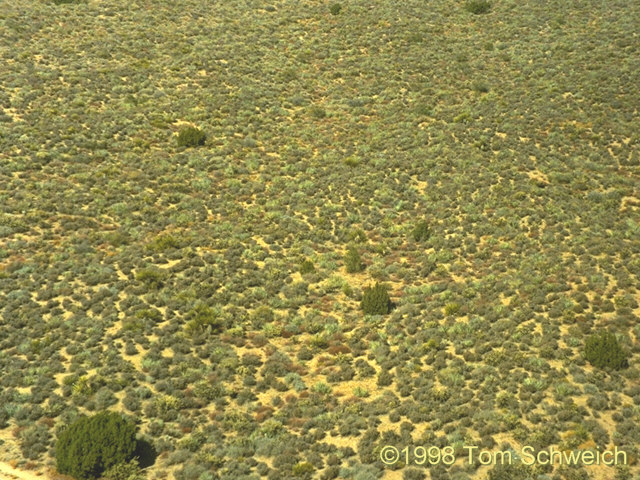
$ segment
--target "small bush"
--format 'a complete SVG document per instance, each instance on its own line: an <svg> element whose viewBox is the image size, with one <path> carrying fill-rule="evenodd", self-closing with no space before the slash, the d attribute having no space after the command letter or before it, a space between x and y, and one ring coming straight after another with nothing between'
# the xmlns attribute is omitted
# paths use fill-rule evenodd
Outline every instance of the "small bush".
<svg viewBox="0 0 640 480"><path fill-rule="evenodd" d="M342 9L342 5L338 3L335 3L330 6L330 13L333 15L338 15Z"/></svg>
<svg viewBox="0 0 640 480"><path fill-rule="evenodd" d="M357 167L360 163L360 158L356 156L348 156L350 157L346 157L343 161L344 164L350 167Z"/></svg>
<svg viewBox="0 0 640 480"><path fill-rule="evenodd" d="M620 346L614 333L607 331L601 331L592 335L586 340L585 347L585 358L593 365L599 368L605 369L618 370L628 367L627 353Z"/></svg>
<svg viewBox="0 0 640 480"><path fill-rule="evenodd" d="M314 105L309 110L312 117L319 119L324 119L327 115L325 109L319 106L315 105Z"/></svg>
<svg viewBox="0 0 640 480"><path fill-rule="evenodd" d="M383 315L388 314L391 309L391 301L385 286L378 283L372 287L367 287L364 289L363 296L361 303L361 308L365 314L374 315Z"/></svg>
<svg viewBox="0 0 640 480"><path fill-rule="evenodd" d="M142 480L145 478L139 465L137 460L135 458L127 463L123 462L115 465L105 472L103 479L106 480Z"/></svg>
<svg viewBox="0 0 640 480"><path fill-rule="evenodd" d="M185 326L187 333L192 334L196 334L205 332L208 330L217 331L221 330L223 326L223 322L218 316L215 310L203 304L199 304L188 313L189 320Z"/></svg>
<svg viewBox="0 0 640 480"><path fill-rule="evenodd" d="M464 7L467 11L473 14L484 14L490 12L491 4L486 0L471 0L467 1Z"/></svg>
<svg viewBox="0 0 640 480"><path fill-rule="evenodd" d="M424 241L430 237L430 230L427 222L423 220L416 224L412 232L412 236L415 241L418 242Z"/></svg>
<svg viewBox="0 0 640 480"><path fill-rule="evenodd" d="M292 471L293 475L297 477L302 476L306 476L314 471L314 469L313 465L308 462L300 462L298 463L292 467Z"/></svg>
<svg viewBox="0 0 640 480"><path fill-rule="evenodd" d="M182 243L180 239L170 234L164 234L157 237L151 242L147 244L146 249L155 253L159 253L164 251L170 249L180 248Z"/></svg>
<svg viewBox="0 0 640 480"><path fill-rule="evenodd" d="M301 274L306 274L313 273L315 272L315 268L314 264L311 260L307 259L306 259L302 262L301 262L299 270Z"/></svg>
<svg viewBox="0 0 640 480"><path fill-rule="evenodd" d="M179 133L177 139L178 146L191 147L199 146L204 145L206 137L205 133L199 129L195 127L190 126L182 129Z"/></svg>
<svg viewBox="0 0 640 480"><path fill-rule="evenodd" d="M460 309L460 305L456 302L450 302L445 305L444 310L445 315L449 316L451 315L455 315Z"/></svg>
<svg viewBox="0 0 640 480"><path fill-rule="evenodd" d="M162 285L164 280L164 276L163 272L159 269L155 268L147 268L143 269L136 273L135 278L139 281L144 283L152 288L160 288Z"/></svg>
<svg viewBox="0 0 640 480"><path fill-rule="evenodd" d="M114 412L103 412L91 417L81 417L62 431L58 437L56 448L56 457L58 472L68 474L79 479L94 479L100 476L107 470L117 464L127 462L132 459L136 447L135 432L135 425L125 420L118 414Z"/></svg>
<svg viewBox="0 0 640 480"><path fill-rule="evenodd" d="M364 265L362 263L360 255L357 249L353 246L348 248L348 249L344 259L345 266L348 273L355 273L360 272L364 269Z"/></svg>

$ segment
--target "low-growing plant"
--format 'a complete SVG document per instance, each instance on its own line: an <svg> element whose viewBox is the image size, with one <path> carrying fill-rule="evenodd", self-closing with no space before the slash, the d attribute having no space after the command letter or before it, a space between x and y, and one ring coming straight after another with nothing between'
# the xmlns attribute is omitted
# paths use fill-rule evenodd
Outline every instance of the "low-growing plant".
<svg viewBox="0 0 640 480"><path fill-rule="evenodd" d="M209 330L213 331L217 331L221 330L223 323L222 319L220 318L215 310L203 304L199 304L190 311L187 316L189 319L185 326L186 332L190 334L196 334L205 332Z"/></svg>
<svg viewBox="0 0 640 480"><path fill-rule="evenodd" d="M162 286L164 280L164 276L163 272L156 268L146 268L137 272L135 276L136 280L140 281L152 288L158 288Z"/></svg>
<svg viewBox="0 0 640 480"><path fill-rule="evenodd" d="M430 230L427 221L423 220L417 223L412 231L412 235L413 239L417 242L423 241L429 238L430 234Z"/></svg>
<svg viewBox="0 0 640 480"><path fill-rule="evenodd" d="M464 8L469 12L473 14L484 14L489 12L491 8L491 4L486 0L470 0L465 3Z"/></svg>
<svg viewBox="0 0 640 480"><path fill-rule="evenodd" d="M355 246L350 246L345 254L344 261L347 273L354 273L361 272L364 268L359 252Z"/></svg>
<svg viewBox="0 0 640 480"><path fill-rule="evenodd" d="M178 135L177 140L178 146L190 147L194 147L204 145L206 138L205 133L199 129L195 127L189 126L181 129Z"/></svg>
<svg viewBox="0 0 640 480"><path fill-rule="evenodd" d="M301 262L299 270L301 274L305 274L314 273L315 271L315 267L313 262L309 259L305 259L305 260Z"/></svg>

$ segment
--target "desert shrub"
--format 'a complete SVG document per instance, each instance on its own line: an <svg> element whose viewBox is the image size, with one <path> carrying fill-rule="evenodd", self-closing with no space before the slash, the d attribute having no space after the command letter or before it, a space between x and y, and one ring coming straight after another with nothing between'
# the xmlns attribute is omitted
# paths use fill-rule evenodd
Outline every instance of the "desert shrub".
<svg viewBox="0 0 640 480"><path fill-rule="evenodd" d="M465 3L464 8L469 12L475 14L484 14L490 12L491 4L486 0L470 0Z"/></svg>
<svg viewBox="0 0 640 480"><path fill-rule="evenodd" d="M150 243L146 245L146 249L152 252L157 253L170 249L180 248L182 244L181 240L175 236L170 234L163 234L155 238Z"/></svg>
<svg viewBox="0 0 640 480"><path fill-rule="evenodd" d="M259 328L275 320L275 316L273 311L268 305L263 305L258 307L255 311L251 313L250 318L252 324L255 328Z"/></svg>
<svg viewBox="0 0 640 480"><path fill-rule="evenodd" d="M102 480L142 480L145 478L136 458L135 458L127 462L118 463L107 470L103 475Z"/></svg>
<svg viewBox="0 0 640 480"><path fill-rule="evenodd" d="M614 333L609 331L601 331L590 336L585 343L585 358L593 365L599 368L605 369L618 370L628 367L627 353L622 348L619 344L617 339Z"/></svg>
<svg viewBox="0 0 640 480"><path fill-rule="evenodd" d="M123 406L128 410L132 412L139 412L141 405L141 401L136 395L131 392L127 392L127 394L122 400Z"/></svg>
<svg viewBox="0 0 640 480"><path fill-rule="evenodd" d="M518 462L509 463L505 462L506 463L497 463L488 473L487 480L527 480L534 477L532 477L532 467Z"/></svg>
<svg viewBox="0 0 640 480"><path fill-rule="evenodd" d="M319 106L315 105L312 105L309 111L312 117L319 119L324 119L327 115L325 109Z"/></svg>
<svg viewBox="0 0 640 480"><path fill-rule="evenodd" d="M206 136L204 132L197 128L189 126L180 130L177 139L178 146L193 147L203 145L205 142Z"/></svg>
<svg viewBox="0 0 640 480"><path fill-rule="evenodd" d="M413 468L408 468L403 470L403 480L424 480L426 477L427 479L426 474L424 470L423 469Z"/></svg>
<svg viewBox="0 0 640 480"><path fill-rule="evenodd" d="M342 9L342 5L338 3L335 3L330 6L330 13L333 15L338 15Z"/></svg>
<svg viewBox="0 0 640 480"><path fill-rule="evenodd" d="M311 260L307 259L306 259L302 262L301 262L299 270L301 274L306 274L313 273L315 272L315 268L314 264Z"/></svg>
<svg viewBox="0 0 640 480"><path fill-rule="evenodd" d="M192 334L196 334L204 332L208 330L219 331L223 325L223 321L217 314L215 310L203 304L199 304L189 312L187 316L189 319L185 326L187 333Z"/></svg>
<svg viewBox="0 0 640 480"><path fill-rule="evenodd" d="M429 238L431 233L428 224L424 219L416 224L411 234L414 240L418 242L425 240Z"/></svg>
<svg viewBox="0 0 640 480"><path fill-rule="evenodd" d="M40 424L36 425L33 425L20 432L19 436L22 444L20 445L23 456L29 459L37 459L42 453L46 452L50 437L49 431L45 425Z"/></svg>
<svg viewBox="0 0 640 480"><path fill-rule="evenodd" d="M460 306L459 303L455 302L450 302L445 305L444 310L445 315L450 316L450 315L454 315L460 310Z"/></svg>
<svg viewBox="0 0 640 480"><path fill-rule="evenodd" d="M370 315L383 315L388 314L391 309L391 301L386 288L384 285L377 283L372 287L367 287L364 289L363 296L361 303L361 307L364 313Z"/></svg>
<svg viewBox="0 0 640 480"><path fill-rule="evenodd" d="M347 273L352 273L361 272L364 268L360 255L358 251L354 246L350 246L345 254L344 261Z"/></svg>
<svg viewBox="0 0 640 480"><path fill-rule="evenodd" d="M164 280L164 276L163 272L159 269L155 268L145 268L136 273L135 277L138 281L142 282L148 286L152 288L158 288L162 286Z"/></svg>
<svg viewBox="0 0 640 480"><path fill-rule="evenodd" d="M123 419L119 414L112 412L102 412L90 417L81 417L61 431L58 437L56 448L56 457L58 472L68 474L79 479L93 479L97 478L114 465L128 461L132 458L136 446L135 433L135 425Z"/></svg>
<svg viewBox="0 0 640 480"><path fill-rule="evenodd" d="M292 472L295 477L306 477L310 475L314 470L314 468L312 464L308 462L299 462L292 467Z"/></svg>

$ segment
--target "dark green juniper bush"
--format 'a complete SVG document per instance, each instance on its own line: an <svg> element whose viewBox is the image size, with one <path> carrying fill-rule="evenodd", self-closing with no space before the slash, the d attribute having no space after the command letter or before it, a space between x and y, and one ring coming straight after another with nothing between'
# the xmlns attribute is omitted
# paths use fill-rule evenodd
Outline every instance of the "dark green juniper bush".
<svg viewBox="0 0 640 480"><path fill-rule="evenodd" d="M614 333L609 331L603 330L592 335L586 340L585 347L585 357L592 365L603 369L620 370L628 367L627 353L621 347Z"/></svg>
<svg viewBox="0 0 640 480"><path fill-rule="evenodd" d="M370 315L383 315L388 314L392 306L390 298L388 294L386 286L377 283L372 287L367 287L364 289L363 296L361 303L361 307L364 313Z"/></svg>
<svg viewBox="0 0 640 480"><path fill-rule="evenodd" d="M415 241L418 242L425 240L429 238L431 233L428 224L426 220L422 220L417 223L412 231L412 236Z"/></svg>
<svg viewBox="0 0 640 480"><path fill-rule="evenodd" d="M491 8L490 2L483 0L470 0L465 4L464 8L469 12L475 14L484 14L489 12Z"/></svg>
<svg viewBox="0 0 640 480"><path fill-rule="evenodd" d="M359 252L355 246L350 246L347 251L344 258L345 265L347 273L354 273L361 272L364 268Z"/></svg>
<svg viewBox="0 0 640 480"><path fill-rule="evenodd" d="M177 139L178 146L190 147L194 147L204 145L206 138L205 133L199 129L195 127L190 126L182 129L179 133Z"/></svg>
<svg viewBox="0 0 640 480"><path fill-rule="evenodd" d="M60 473L67 474L79 479L95 479L99 477L108 469L118 464L126 462L132 459L136 446L135 432L136 426L132 423L127 421L118 413L105 411L90 417L81 417L62 430L58 438L56 449L57 468Z"/></svg>

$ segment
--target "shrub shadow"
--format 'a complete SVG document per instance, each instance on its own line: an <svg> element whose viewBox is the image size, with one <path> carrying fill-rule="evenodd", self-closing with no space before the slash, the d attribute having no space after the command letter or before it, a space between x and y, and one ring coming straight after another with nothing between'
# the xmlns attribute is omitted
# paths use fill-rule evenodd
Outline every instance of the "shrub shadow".
<svg viewBox="0 0 640 480"><path fill-rule="evenodd" d="M134 456L138 457L139 461L139 466L142 468L146 468L154 464L157 457L157 452L154 446L150 442L142 438L137 440L136 448L134 452Z"/></svg>

